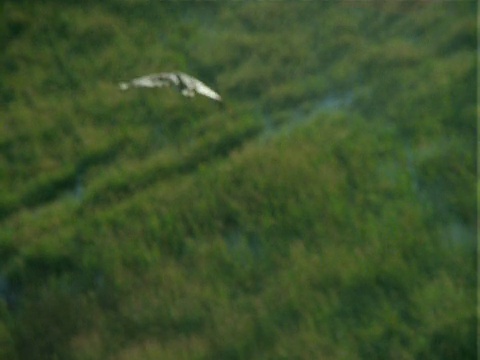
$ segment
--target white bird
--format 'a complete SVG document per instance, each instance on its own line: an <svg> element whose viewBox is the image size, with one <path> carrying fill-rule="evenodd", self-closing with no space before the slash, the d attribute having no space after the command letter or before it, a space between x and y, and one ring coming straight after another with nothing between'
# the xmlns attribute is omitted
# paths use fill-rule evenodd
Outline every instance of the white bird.
<svg viewBox="0 0 480 360"><path fill-rule="evenodd" d="M158 87L160 88L174 86L186 97L194 97L196 93L203 95L217 101L221 102L222 100L221 96L202 82L201 81L181 72L163 72L143 76L134 79L128 82L123 82L119 83L120 90L126 90L132 87L142 87L151 88Z"/></svg>

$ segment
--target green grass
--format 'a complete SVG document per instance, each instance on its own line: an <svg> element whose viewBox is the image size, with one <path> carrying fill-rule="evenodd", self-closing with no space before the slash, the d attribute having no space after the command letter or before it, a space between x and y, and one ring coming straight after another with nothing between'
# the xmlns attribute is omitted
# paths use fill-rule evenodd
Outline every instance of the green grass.
<svg viewBox="0 0 480 360"><path fill-rule="evenodd" d="M476 35L476 2L300 2L181 3L134 0L110 0L100 4L50 1L38 3L6 1L0 35L5 50L0 56L0 323L0 359L474 359L476 352L476 210L475 193ZM200 78L226 98L223 108L205 98L185 99L170 89L120 92L116 83L144 74L179 69Z"/></svg>

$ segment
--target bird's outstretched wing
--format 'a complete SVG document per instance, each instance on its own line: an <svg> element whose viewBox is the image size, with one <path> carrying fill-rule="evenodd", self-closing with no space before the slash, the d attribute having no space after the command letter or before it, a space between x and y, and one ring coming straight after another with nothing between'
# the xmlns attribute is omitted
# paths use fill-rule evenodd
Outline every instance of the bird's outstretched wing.
<svg viewBox="0 0 480 360"><path fill-rule="evenodd" d="M179 81L177 77L172 73L158 73L156 74L152 74L139 77L132 80L128 82L121 82L119 85L120 89L126 90L132 87L143 87L150 88L159 87L178 86Z"/></svg>
<svg viewBox="0 0 480 360"><path fill-rule="evenodd" d="M136 78L128 82L121 82L119 85L120 89L125 90L129 89L131 87L146 87L146 88L175 86L184 96L193 97L197 93L217 101L222 101L221 96L202 82L201 81L181 72L164 72L160 73L152 74Z"/></svg>
<svg viewBox="0 0 480 360"><path fill-rule="evenodd" d="M177 73L181 81L187 89L192 90L197 93L201 95L205 96L217 101L222 101L221 96L209 87L199 80L192 77L184 73Z"/></svg>

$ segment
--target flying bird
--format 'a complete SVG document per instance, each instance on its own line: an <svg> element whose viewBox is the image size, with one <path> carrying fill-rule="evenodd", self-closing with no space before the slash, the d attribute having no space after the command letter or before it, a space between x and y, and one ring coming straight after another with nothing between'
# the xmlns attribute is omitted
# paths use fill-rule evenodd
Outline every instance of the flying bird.
<svg viewBox="0 0 480 360"><path fill-rule="evenodd" d="M142 87L151 88L158 87L160 88L174 86L181 92L181 94L187 97L193 97L197 94L203 95L216 101L222 102L221 96L198 79L196 79L191 76L181 72L162 72L143 76L136 78L128 82L123 82L119 83L120 90L126 90L132 87Z"/></svg>

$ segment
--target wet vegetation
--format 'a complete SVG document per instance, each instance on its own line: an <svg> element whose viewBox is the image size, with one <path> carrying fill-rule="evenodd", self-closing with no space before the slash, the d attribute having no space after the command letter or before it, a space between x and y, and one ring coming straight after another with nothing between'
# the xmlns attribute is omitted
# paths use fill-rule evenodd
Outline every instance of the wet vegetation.
<svg viewBox="0 0 480 360"><path fill-rule="evenodd" d="M0 135L0 359L474 359L476 354L476 155L476 2L394 1L348 2L156 2L143 0L73 1L4 1L1 30ZM120 92L116 83L141 75L170 70L185 71L215 88L225 100L224 108L202 97L187 99L170 89Z"/></svg>

